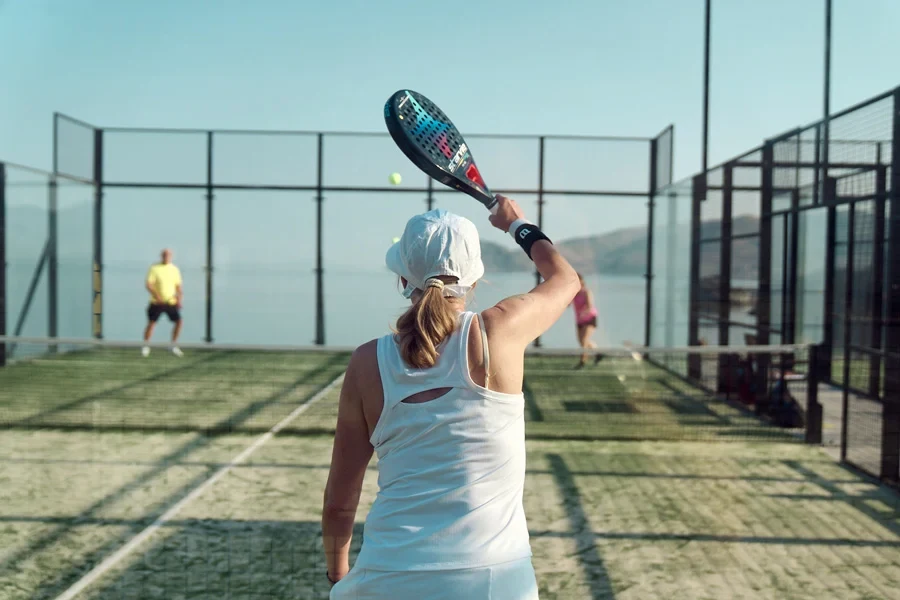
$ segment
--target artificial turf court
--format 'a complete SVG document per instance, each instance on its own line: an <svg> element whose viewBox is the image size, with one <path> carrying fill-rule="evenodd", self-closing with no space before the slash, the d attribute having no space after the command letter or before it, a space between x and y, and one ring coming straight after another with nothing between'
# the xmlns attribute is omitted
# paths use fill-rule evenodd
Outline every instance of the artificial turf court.
<svg viewBox="0 0 900 600"><path fill-rule="evenodd" d="M327 598L319 528L321 500L329 463L339 381L348 355L335 352L189 350L181 360L159 351L144 360L134 348L103 347L22 361L0 369L0 598ZM526 372L528 467L525 500L542 599L900 598L900 504L896 495L840 466L820 449L800 443L798 434L766 425L744 410L709 397L651 363L611 357L596 366L573 372L573 357L529 357ZM358 515L360 526L376 490L374 461Z"/></svg>

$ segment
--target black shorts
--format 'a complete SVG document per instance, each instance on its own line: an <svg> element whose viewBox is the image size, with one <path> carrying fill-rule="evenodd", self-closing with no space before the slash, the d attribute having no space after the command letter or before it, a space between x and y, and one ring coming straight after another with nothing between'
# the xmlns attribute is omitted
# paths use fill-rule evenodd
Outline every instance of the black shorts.
<svg viewBox="0 0 900 600"><path fill-rule="evenodd" d="M176 305L166 304L151 304L147 307L147 316L150 322L156 322L163 313L166 314L171 322L177 322L181 320L180 311Z"/></svg>

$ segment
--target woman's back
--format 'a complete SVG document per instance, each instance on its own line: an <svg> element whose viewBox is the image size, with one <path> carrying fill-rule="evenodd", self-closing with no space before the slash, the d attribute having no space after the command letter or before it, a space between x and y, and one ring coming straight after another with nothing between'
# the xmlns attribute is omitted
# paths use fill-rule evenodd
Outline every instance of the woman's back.
<svg viewBox="0 0 900 600"><path fill-rule="evenodd" d="M410 368L402 358L393 335L377 340L377 358L383 393L383 408L370 440L378 456L379 492L366 520L363 546L356 563L362 568L381 570L434 570L478 567L521 559L531 555L522 498L525 475L524 395L494 392L476 384L469 373L468 344L475 313L461 313L457 330L442 344L438 363L427 369Z"/></svg>
<svg viewBox="0 0 900 600"><path fill-rule="evenodd" d="M537 599L537 590L522 500L525 472L524 402L522 391L525 348L552 325L569 306L579 286L576 273L537 226L527 221L514 201L498 196L497 211L490 216L491 224L509 234L533 261L544 280L530 291L507 298L480 313L480 320L464 310L466 299L484 273L478 231L470 221L438 209L409 219L401 239L386 251L386 266L397 275L410 306L397 320L396 334L366 343L353 353L342 385L332 459L323 505L323 543L330 580L341 580L332 591L332 598L444 599L465 597L474 600ZM352 572L349 565L350 542L366 469L374 452L379 456L379 492L366 520L363 545Z"/></svg>

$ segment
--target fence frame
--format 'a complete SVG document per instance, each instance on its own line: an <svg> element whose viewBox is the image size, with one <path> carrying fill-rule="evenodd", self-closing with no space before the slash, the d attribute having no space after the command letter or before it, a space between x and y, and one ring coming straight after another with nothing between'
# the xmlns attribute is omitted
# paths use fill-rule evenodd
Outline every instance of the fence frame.
<svg viewBox="0 0 900 600"><path fill-rule="evenodd" d="M6 230L6 165L0 161L0 336L7 336L7 320L6 316L7 308L7 296L6 241L7 237ZM0 342L0 367L6 366L7 347L5 342Z"/></svg>
<svg viewBox="0 0 900 600"><path fill-rule="evenodd" d="M325 281L323 223L327 192L382 192L423 194L428 211L433 208L436 192L433 181L428 179L425 187L348 186L326 185L324 179L324 145L326 136L386 137L386 133L368 132L280 131L264 130L98 127L60 113L54 113L53 177L69 177L60 166L60 122L64 120L92 131L93 164L90 183L94 184L92 258L92 337L103 339L104 282L104 259L103 224L105 193L106 189L203 189L205 202L204 327L203 339L208 343L214 342L213 315L215 262L213 241L215 233L213 224L216 190L244 190L312 192L315 205L316 232L315 237L315 331L313 344L327 345L324 294ZM497 193L537 195L537 224L543 226L545 195L604 197L647 197L652 212L653 195L659 186L671 184L674 149L674 128L671 124L656 137L615 136L472 134L469 138L515 139L534 140L538 143L538 184L536 189L497 189ZM215 182L213 172L215 139L218 134L278 135L314 136L316 140L316 185L226 184ZM581 140L601 142L647 143L650 155L647 191L604 189L595 190L547 189L545 185L545 145L548 140ZM206 139L205 180L199 183L163 183L143 181L114 181L104 174L104 142L108 135L116 133L157 134L204 134ZM51 242L48 251L52 292L49 336L56 336L57 296L55 242ZM645 321L650 318L652 263L649 254L646 259L646 294ZM667 150L667 181L658 182L657 152L661 155ZM50 237L55 240L55 205L51 191L50 205L51 221ZM666 147L657 149L663 136L668 136ZM652 248L652 231L648 231L648 248ZM535 270L536 285L541 281L540 274ZM539 337L534 346L541 346Z"/></svg>
<svg viewBox="0 0 900 600"><path fill-rule="evenodd" d="M842 462L861 470L866 469L847 460L848 425L847 396L849 392L868 394L883 404L879 471L867 473L894 484L900 480L900 353L886 350L900 348L900 86L804 127L796 128L764 141L763 145L691 177L690 297L688 311L688 346L701 345L700 330L702 307L707 300L701 292L701 249L704 242L719 242L718 328L719 344L729 345L730 285L732 242L738 238L731 229L733 191L759 192L759 245L755 343L762 345L773 343L769 335L778 332L782 344L797 344L797 323L800 216L806 210L823 210L827 216L825 234L825 292L823 301L823 339L811 355L808 384L836 386L843 391ZM869 332L874 348L857 348L852 344L850 315L856 284L853 277L854 245L853 216L857 202L875 200L872 278L864 310L872 313ZM881 102L892 102L890 141L840 140L829 139L829 128L835 120ZM842 317L844 344L834 338L836 250L837 206L847 206L851 215ZM702 205L711 191L722 191L722 233L716 239L701 239ZM828 147L840 143L875 143L876 161L830 161ZM843 196L837 192L837 183L842 177L855 176L871 172L876 184L873 196ZM855 390L846 374L851 351L866 351L870 372L865 390ZM773 259L780 260L782 293L779 325L772 324ZM759 168L759 185L734 185L733 174L735 168ZM845 378L839 383L831 375L836 348L843 345ZM818 401L818 390L810 390L807 406L808 418L822 420L822 408ZM699 355L690 355L685 373L689 380L701 380ZM802 147L804 134L814 135L815 157L811 162L803 157ZM797 141L796 157L788 161L776 155L775 149ZM774 180L776 170L793 169L796 175L794 182L786 186ZM773 223L781 226L782 255L774 256ZM821 442L821 421L806 433L808 441ZM774 207L775 196L789 193L789 207ZM891 143L891 165L882 162L882 148L884 143ZM882 363L886 374L883 395L877 394ZM812 191L812 203L801 204L801 190ZM722 185L710 185L711 173L722 173ZM813 185L801 184L801 172L812 173ZM717 388L725 386L723 367ZM836 170L852 170L850 174L836 175ZM890 210L890 220L885 219L885 206ZM885 259L885 238L888 245Z"/></svg>

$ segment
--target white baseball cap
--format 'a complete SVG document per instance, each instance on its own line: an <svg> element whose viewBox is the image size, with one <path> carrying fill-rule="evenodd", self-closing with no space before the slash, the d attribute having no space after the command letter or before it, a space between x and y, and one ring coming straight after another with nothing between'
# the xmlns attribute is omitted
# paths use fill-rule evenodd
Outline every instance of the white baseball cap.
<svg viewBox="0 0 900 600"><path fill-rule="evenodd" d="M407 223L402 237L387 250L386 265L393 272L407 280L407 285L401 294L408 299L416 289L424 290L428 279L440 276L452 276L458 279L457 285L443 285L444 295L463 297L484 274L484 267L481 257L480 239L476 226L469 220L441 209L436 209L413 216Z"/></svg>

